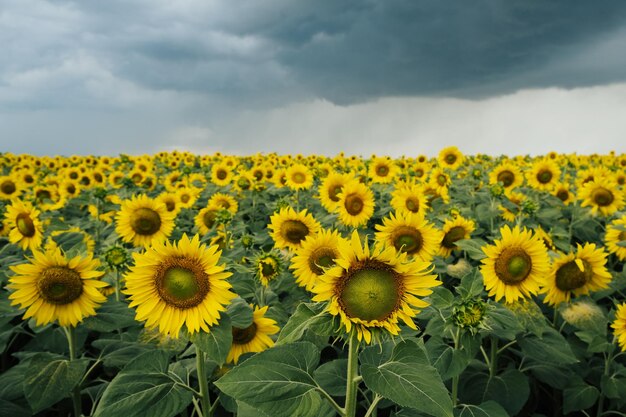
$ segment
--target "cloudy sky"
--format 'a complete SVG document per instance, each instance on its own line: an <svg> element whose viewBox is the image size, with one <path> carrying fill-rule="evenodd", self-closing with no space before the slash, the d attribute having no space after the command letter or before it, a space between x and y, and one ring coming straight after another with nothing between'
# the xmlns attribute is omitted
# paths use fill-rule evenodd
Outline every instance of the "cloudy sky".
<svg viewBox="0 0 626 417"><path fill-rule="evenodd" d="M626 1L618 0L591 2L584 0L541 1L515 0L446 1L440 0L73 0L0 0L0 152L27 153L42 155L146 153L177 149L206 153L216 152L243 154L260 152L337 154L340 150L351 154L434 155L444 146L455 145L467 153L543 154L551 151L587 153L626 152Z"/></svg>

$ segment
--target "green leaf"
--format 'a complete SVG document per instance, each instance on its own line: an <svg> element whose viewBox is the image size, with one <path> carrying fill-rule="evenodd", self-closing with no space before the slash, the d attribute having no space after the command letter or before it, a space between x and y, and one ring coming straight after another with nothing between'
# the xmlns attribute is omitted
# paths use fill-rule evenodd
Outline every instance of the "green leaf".
<svg viewBox="0 0 626 417"><path fill-rule="evenodd" d="M146 373L163 373L167 372L169 362L170 354L162 350L154 350L142 353L126 365L121 372L127 373L131 372Z"/></svg>
<svg viewBox="0 0 626 417"><path fill-rule="evenodd" d="M333 317L328 313L324 311L317 313L307 304L301 303L281 331L277 340L276 345L282 345L294 342L300 340L307 330L311 330L316 334L322 336L328 336L333 334L334 325Z"/></svg>
<svg viewBox="0 0 626 417"><path fill-rule="evenodd" d="M483 278L481 273L478 268L474 268L472 272L463 276L460 284L456 289L457 292L463 299L474 298L482 294L484 287Z"/></svg>
<svg viewBox="0 0 626 417"><path fill-rule="evenodd" d="M153 372L144 373L132 371L134 372L121 372L113 379L104 392L93 417L123 416L144 417L169 417L176 416L192 402L192 392L180 385L166 374Z"/></svg>
<svg viewBox="0 0 626 417"><path fill-rule="evenodd" d="M34 414L30 410L10 401L4 399L0 399L0 415L4 416L19 417L29 417Z"/></svg>
<svg viewBox="0 0 626 417"><path fill-rule="evenodd" d="M429 355L432 359L432 363L433 365L441 376L442 380L445 381L453 377L458 376L467 368L472 358L467 350L463 349L455 349L442 341L441 339L431 338L426 345L429 350Z"/></svg>
<svg viewBox="0 0 626 417"><path fill-rule="evenodd" d="M49 407L64 398L69 396L72 390L81 380L88 364L90 360L84 359L71 361L65 360L56 360L50 361L48 356L38 354L31 359L30 364L26 372L23 384L25 396L34 413L36 413Z"/></svg>
<svg viewBox="0 0 626 417"><path fill-rule="evenodd" d="M347 374L347 359L338 359L324 364L315 370L314 377L318 384L328 393L333 396L346 396Z"/></svg>
<svg viewBox="0 0 626 417"><path fill-rule="evenodd" d="M510 340L513 340L517 334L523 331L523 327L514 313L505 307L498 303L490 303L487 311L485 315L485 321L484 323L485 327L491 329L491 333L499 337Z"/></svg>
<svg viewBox="0 0 626 417"><path fill-rule="evenodd" d="M599 397L599 392L597 388L580 381L574 385L567 388L563 391L563 410L565 414L575 411L587 409L593 406Z"/></svg>
<svg viewBox="0 0 626 417"><path fill-rule="evenodd" d="M130 309L126 303L121 302L110 299L98 309L96 315L86 318L83 322L86 328L101 332L109 332L131 326L136 324L135 315L132 309Z"/></svg>
<svg viewBox="0 0 626 417"><path fill-rule="evenodd" d="M524 374L515 369L508 369L501 374L493 377L485 374L475 374L471 376L463 382L464 389L462 391L464 401L468 402L473 401L482 401L480 402L494 401L503 406L510 415L517 415L527 401L530 393L530 389L528 379Z"/></svg>
<svg viewBox="0 0 626 417"><path fill-rule="evenodd" d="M601 382L601 389L603 394L608 398L616 399L619 398L626 398L626 378L620 378L613 376L603 375Z"/></svg>
<svg viewBox="0 0 626 417"><path fill-rule="evenodd" d="M222 315L219 324L210 328L210 332L208 333L201 331L191 336L190 335L190 340L204 352L206 353L209 359L214 361L222 366L225 362L232 344L232 328L230 320L227 315Z"/></svg>
<svg viewBox="0 0 626 417"><path fill-rule="evenodd" d="M529 335L518 340L519 344L523 353L530 358L538 361L564 365L578 362L567 341L559 332L551 328L547 328L540 338L534 335Z"/></svg>
<svg viewBox="0 0 626 417"><path fill-rule="evenodd" d="M455 409L454 412L455 417L509 417L509 415L504 408L494 401L488 401L478 405L464 404L460 405L460 409Z"/></svg>
<svg viewBox="0 0 626 417"><path fill-rule="evenodd" d="M252 324L253 318L253 310L251 306L243 299L238 297L232 301L232 302L228 307L227 313L231 320L231 325L237 328L244 329L248 327Z"/></svg>
<svg viewBox="0 0 626 417"><path fill-rule="evenodd" d="M466 252L470 258L476 260L480 260L486 258L486 256L482 249L483 247L487 245L487 242L482 239L476 238L474 239L465 239L455 242L456 246Z"/></svg>
<svg viewBox="0 0 626 417"><path fill-rule="evenodd" d="M318 364L320 353L316 346L308 342L298 342L293 344L278 346L255 355L240 364L214 383L221 391L237 400L256 408L273 417L284 417L297 416L316 417L329 406L317 391L318 387L312 375L313 371Z"/></svg>
<svg viewBox="0 0 626 417"><path fill-rule="evenodd" d="M447 390L435 368L423 362L427 358L425 348L411 339L398 344L393 350L390 360L381 364L369 361L370 355L363 356L364 362L361 366L361 372L364 381L368 388L385 398L389 399L401 406L418 409L427 414L439 417L449 417L453 415L453 406Z"/></svg>

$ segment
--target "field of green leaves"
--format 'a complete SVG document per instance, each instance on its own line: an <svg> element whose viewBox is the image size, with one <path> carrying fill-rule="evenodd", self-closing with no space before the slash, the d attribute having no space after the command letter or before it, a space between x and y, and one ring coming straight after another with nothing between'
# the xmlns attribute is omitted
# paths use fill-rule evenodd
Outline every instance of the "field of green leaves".
<svg viewBox="0 0 626 417"><path fill-rule="evenodd" d="M174 152L145 155L46 157L0 153L0 416L288 417L295 416L387 417L626 416L626 154L570 155L552 153L538 157L465 155L452 146L435 156L385 157L251 155L242 157Z"/></svg>

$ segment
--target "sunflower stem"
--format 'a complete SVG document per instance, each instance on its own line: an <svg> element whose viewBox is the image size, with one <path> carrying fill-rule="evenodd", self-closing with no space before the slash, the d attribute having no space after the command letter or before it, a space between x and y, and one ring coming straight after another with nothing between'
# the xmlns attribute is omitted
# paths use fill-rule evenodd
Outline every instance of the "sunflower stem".
<svg viewBox="0 0 626 417"><path fill-rule="evenodd" d="M69 350L70 362L76 360L76 340L75 336L74 327L70 326L66 327L62 327L65 331L68 343ZM75 417L79 417L82 416L81 406L80 383L72 389L72 398L74 414Z"/></svg>
<svg viewBox="0 0 626 417"><path fill-rule="evenodd" d="M356 331L352 331L349 337L349 339L347 373L346 401L345 405L346 417L355 417L356 413L357 399L357 391L359 380L357 380L358 374L358 355L359 343L356 337Z"/></svg>
<svg viewBox="0 0 626 417"><path fill-rule="evenodd" d="M456 407L458 402L457 400L458 394L459 379L459 375L457 375L452 378L452 395L453 407ZM453 333L454 349L455 351L459 349L460 329L458 327L456 333Z"/></svg>
<svg viewBox="0 0 626 417"><path fill-rule="evenodd" d="M497 364L498 354L498 341L497 337L493 336L491 338L491 351L489 367L490 373L490 377L495 377L497 372L497 368L498 362Z"/></svg>
<svg viewBox="0 0 626 417"><path fill-rule="evenodd" d="M200 395L200 407L202 411L202 417L208 417L212 414L211 410L209 393L207 380L205 360L205 355L203 351L199 349L197 345L195 345L196 351L196 359L197 375L199 383Z"/></svg>
<svg viewBox="0 0 626 417"><path fill-rule="evenodd" d="M376 394L370 406L365 415L365 417L369 417L375 415L376 411L376 407L379 401L382 400L382 397L377 394Z"/></svg>
<svg viewBox="0 0 626 417"><path fill-rule="evenodd" d="M115 297L116 301L120 302L120 273L118 268L116 266L115 269L116 272L115 277Z"/></svg>

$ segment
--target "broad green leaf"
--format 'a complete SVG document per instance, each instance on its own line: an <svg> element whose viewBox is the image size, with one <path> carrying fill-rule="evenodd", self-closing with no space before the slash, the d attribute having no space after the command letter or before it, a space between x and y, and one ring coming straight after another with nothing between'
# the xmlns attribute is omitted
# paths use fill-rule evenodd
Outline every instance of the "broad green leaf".
<svg viewBox="0 0 626 417"><path fill-rule="evenodd" d="M262 411L274 417L284 417L296 416L317 417L328 405L317 391L317 385L312 375L313 371L318 364L320 352L316 346L308 342L299 342L286 345L278 346L255 355L238 365L214 383L224 393L236 399Z"/></svg>
<svg viewBox="0 0 626 417"><path fill-rule="evenodd" d="M474 260L480 260L485 258L486 256L482 249L484 247L487 245L487 242L479 238L473 239L466 239L460 240L455 243L457 247L465 252Z"/></svg>
<svg viewBox="0 0 626 417"><path fill-rule="evenodd" d="M132 309L130 309L126 303L121 302L110 299L98 309L96 315L89 317L84 320L84 325L86 328L100 332L109 332L131 326L136 324L135 318L135 314Z"/></svg>
<svg viewBox="0 0 626 417"><path fill-rule="evenodd" d="M50 361L48 356L37 355L31 359L30 364L26 372L23 384L25 396L34 413L36 413L49 407L64 398L69 396L72 390L81 380L90 360L84 359L71 361L65 360L56 360Z"/></svg>
<svg viewBox="0 0 626 417"><path fill-rule="evenodd" d="M0 416L23 417L29 417L33 415L32 411L13 402L4 399L0 399Z"/></svg>
<svg viewBox="0 0 626 417"><path fill-rule="evenodd" d="M218 325L211 327L208 333L201 331L190 336L190 340L204 352L206 353L209 359L214 361L221 365L225 363L227 357L232 344L232 328L230 320L228 316L223 314Z"/></svg>
<svg viewBox="0 0 626 417"><path fill-rule="evenodd" d="M231 326L242 329L246 328L252 324L253 318L253 310L251 306L244 300L238 297L239 298L234 299L228 307L227 313L231 320Z"/></svg>
<svg viewBox="0 0 626 417"><path fill-rule="evenodd" d="M154 345L144 344L136 342L124 341L113 339L106 339L102 338L94 341L92 345L98 349L102 349L102 357L104 365L108 367L112 367L123 368L130 361L142 353L156 349Z"/></svg>
<svg viewBox="0 0 626 417"><path fill-rule="evenodd" d="M347 374L347 359L338 359L324 364L317 368L314 373L314 377L318 384L328 393L333 396L346 396Z"/></svg>
<svg viewBox="0 0 626 417"><path fill-rule="evenodd" d="M456 287L456 291L461 297L465 299L474 298L482 294L484 287L483 278L481 273L478 268L474 268L471 273L464 275L461 279L460 285Z"/></svg>
<svg viewBox="0 0 626 417"><path fill-rule="evenodd" d="M551 328L547 328L540 338L534 335L529 335L523 338L520 338L518 342L523 353L528 357L538 361L565 365L578 362L567 341L559 332Z"/></svg>
<svg viewBox="0 0 626 417"><path fill-rule="evenodd" d="M142 417L172 417L177 415L192 402L192 393L167 375L162 373L150 372L144 373L132 371L134 372L121 372L113 379L104 392L93 417L125 416Z"/></svg>
<svg viewBox="0 0 626 417"><path fill-rule="evenodd" d="M517 334L523 331L523 327L514 313L505 307L498 303L490 303L487 311L485 315L485 319L484 324L486 328L491 329L491 333L499 337L510 340L513 340Z"/></svg>
<svg viewBox="0 0 626 417"><path fill-rule="evenodd" d="M485 402L490 401L494 401L501 405L510 415L517 415L528 399L530 392L528 378L518 370L514 369L508 369L499 375L492 377L486 374L476 374L471 376L463 382L462 400L466 402L477 401Z"/></svg>
<svg viewBox="0 0 626 417"><path fill-rule="evenodd" d="M167 372L170 354L162 350L153 350L142 353L134 359L129 362L122 370L121 372L127 373L131 372L148 373L154 372L155 373L163 373Z"/></svg>
<svg viewBox="0 0 626 417"><path fill-rule="evenodd" d="M506 410L495 401L488 401L479 405L463 404L458 408L454 410L454 416L457 417L510 417Z"/></svg>
<svg viewBox="0 0 626 417"><path fill-rule="evenodd" d="M452 417L452 403L447 390L435 368L425 363L423 358L427 358L425 350L412 340L399 343L393 350L390 360L381 364L367 362L369 356L365 356L366 361L361 365L361 374L367 387L383 397L389 399L401 406L418 409L426 414L439 417Z"/></svg>
<svg viewBox="0 0 626 417"><path fill-rule="evenodd" d="M587 409L593 406L599 397L599 392L597 388L580 381L574 385L567 388L563 391L563 410L565 414L569 414L570 412Z"/></svg>
<svg viewBox="0 0 626 417"><path fill-rule="evenodd" d="M328 336L333 334L334 324L333 317L328 313L324 311L317 313L307 304L301 303L281 331L277 340L276 345L282 345L294 342L300 340L306 331L310 330L319 335L324 336Z"/></svg>

